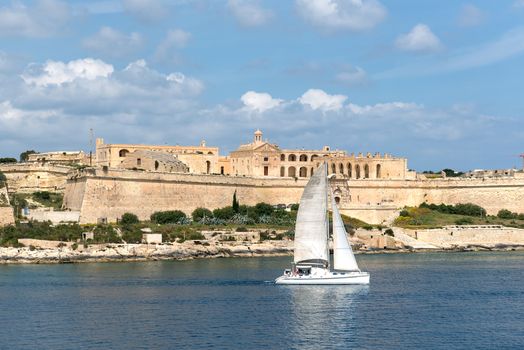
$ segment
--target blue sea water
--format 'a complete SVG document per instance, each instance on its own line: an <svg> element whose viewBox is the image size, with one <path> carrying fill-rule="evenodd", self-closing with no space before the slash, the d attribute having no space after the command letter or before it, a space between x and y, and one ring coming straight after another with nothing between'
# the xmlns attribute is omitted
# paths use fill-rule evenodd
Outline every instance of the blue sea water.
<svg viewBox="0 0 524 350"><path fill-rule="evenodd" d="M435 253L368 255L358 257L361 266L371 273L371 285L367 287L335 286L276 286L272 282L290 262L290 257L268 258L241 258L133 263L107 263L64 265L23 265L0 266L0 349L524 349L524 252L500 253Z"/></svg>

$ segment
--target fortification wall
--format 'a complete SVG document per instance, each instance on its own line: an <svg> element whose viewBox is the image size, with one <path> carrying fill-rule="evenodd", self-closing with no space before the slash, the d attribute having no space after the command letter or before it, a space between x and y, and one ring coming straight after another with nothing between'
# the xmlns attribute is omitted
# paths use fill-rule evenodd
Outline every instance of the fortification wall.
<svg viewBox="0 0 524 350"><path fill-rule="evenodd" d="M110 221L114 221L127 211L138 215L140 219L147 219L154 211L179 209L189 214L197 207L205 207L211 209L230 205L233 194L237 190L237 197L242 204L253 205L259 202L266 202L272 204L298 203L307 179L279 178L258 178L188 174L152 173L110 169L105 172L101 169L81 172L71 177L67 183L64 201L65 208L81 211L80 223L95 223L100 218L106 218ZM471 202L486 208L489 214L495 214L503 208L520 213L524 213L524 179L512 178L498 179L449 179L427 180L383 180L373 179L351 180L333 180L332 184L335 196L339 198L341 213L376 224L390 221L396 217L399 209L405 206L418 206L421 202L451 204Z"/></svg>
<svg viewBox="0 0 524 350"><path fill-rule="evenodd" d="M198 207L213 209L230 205L235 191L241 204L253 205L259 202L265 202L273 204L298 203L306 180L282 179L263 179L189 174L147 173L119 170L110 170L106 172L96 170L76 176L72 176L68 181L64 201L64 206L72 210L81 210L80 223L94 223L105 217L110 222L114 222L126 212L134 213L142 220L148 219L153 212L163 210L182 210L188 214Z"/></svg>
<svg viewBox="0 0 524 350"><path fill-rule="evenodd" d="M6 164L0 165L0 169L5 175L7 179L8 189L10 193L16 192L23 193L29 193L37 191L43 191L64 192L68 174L72 169L71 167L56 165L33 163L18 163L16 164Z"/></svg>

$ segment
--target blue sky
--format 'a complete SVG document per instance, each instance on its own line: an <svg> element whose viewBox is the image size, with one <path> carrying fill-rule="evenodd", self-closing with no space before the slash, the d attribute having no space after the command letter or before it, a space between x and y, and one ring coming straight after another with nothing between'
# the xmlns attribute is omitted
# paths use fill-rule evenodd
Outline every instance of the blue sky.
<svg viewBox="0 0 524 350"><path fill-rule="evenodd" d="M89 129L110 143L197 144L202 139L221 148L222 155L249 141L255 128L261 128L267 138L285 148L319 148L325 145L354 152L385 152L408 158L410 168L421 170L521 167L518 155L524 152L524 0L491 1L375 0L300 0L278 1L235 0L110 0L96 1L20 0L0 2L0 156L16 156L24 150L89 150Z"/></svg>

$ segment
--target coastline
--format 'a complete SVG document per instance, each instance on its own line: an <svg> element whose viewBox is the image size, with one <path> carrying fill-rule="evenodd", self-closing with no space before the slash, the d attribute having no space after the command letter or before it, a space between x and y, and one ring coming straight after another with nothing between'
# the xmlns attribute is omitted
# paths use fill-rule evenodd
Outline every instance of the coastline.
<svg viewBox="0 0 524 350"><path fill-rule="evenodd" d="M170 260L184 260L208 258L260 257L273 256L293 256L293 241L267 241L260 243L221 243L205 245L198 241L187 241L183 243L163 244L93 244L86 248L82 247L73 250L70 246L55 248L0 248L0 265L15 264L48 264L118 262L136 262ZM499 252L524 251L524 245L512 245L500 244L495 246L477 245L466 245L447 248L396 248L355 250L355 254L396 254L417 253L495 251Z"/></svg>

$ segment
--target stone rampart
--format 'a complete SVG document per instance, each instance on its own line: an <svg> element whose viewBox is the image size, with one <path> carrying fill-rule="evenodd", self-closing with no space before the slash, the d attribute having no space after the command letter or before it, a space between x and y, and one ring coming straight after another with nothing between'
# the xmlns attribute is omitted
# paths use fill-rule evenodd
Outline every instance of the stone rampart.
<svg viewBox="0 0 524 350"><path fill-rule="evenodd" d="M5 175L7 179L8 187L9 192L29 193L37 191L54 191L64 192L68 173L74 168L66 166L48 164L34 163L15 163L13 164L4 164L0 165L0 169Z"/></svg>
<svg viewBox="0 0 524 350"><path fill-rule="evenodd" d="M142 172L113 169L89 169L72 174L67 182L64 200L65 208L81 212L80 223L94 223L103 217L110 221L116 221L125 212L135 213L141 220L148 219L154 211L179 209L189 214L197 207L205 207L211 209L230 205L234 191L242 204L253 205L259 202L266 202L272 204L283 204L298 203L307 179L280 178L276 177L256 178L249 177ZM375 224L391 221L397 214L398 210L405 206L418 206L421 202L454 204L470 202L485 207L489 214L495 214L501 209L524 213L524 178L495 178L490 179L383 180L375 179L345 180L337 179L332 181L333 190L340 203L341 213Z"/></svg>
<svg viewBox="0 0 524 350"><path fill-rule="evenodd" d="M148 220L152 212L164 210L182 210L188 214L198 207L213 209L230 205L235 191L241 204L253 205L259 202L266 202L272 204L289 204L298 202L304 186L307 181L288 178L282 179L257 179L253 178L189 174L152 173L110 169L105 172L101 170L91 170L87 172L80 172L70 177L67 184L64 199L64 206L69 209L81 212L80 223L95 223L103 219L113 223L127 212L135 213L141 220Z"/></svg>
<svg viewBox="0 0 524 350"><path fill-rule="evenodd" d="M38 209L30 209L30 210L27 216L28 219L38 221L49 221L55 224L69 222L79 222L80 212L78 211L57 211Z"/></svg>

